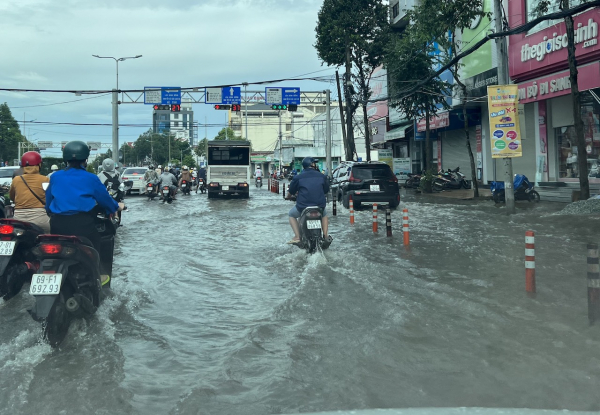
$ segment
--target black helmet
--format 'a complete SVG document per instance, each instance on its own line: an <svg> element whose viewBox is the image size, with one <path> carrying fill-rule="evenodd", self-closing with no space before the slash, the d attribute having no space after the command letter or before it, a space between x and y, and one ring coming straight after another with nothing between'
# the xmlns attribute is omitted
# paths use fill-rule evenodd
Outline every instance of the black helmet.
<svg viewBox="0 0 600 415"><path fill-rule="evenodd" d="M302 162L302 165L304 169L311 167L312 164L316 162L316 161L314 158L310 157L305 157Z"/></svg>
<svg viewBox="0 0 600 415"><path fill-rule="evenodd" d="M65 162L78 161L84 161L88 159L90 152L89 146L85 142L79 141L72 141L67 143L64 147L63 152L63 159Z"/></svg>

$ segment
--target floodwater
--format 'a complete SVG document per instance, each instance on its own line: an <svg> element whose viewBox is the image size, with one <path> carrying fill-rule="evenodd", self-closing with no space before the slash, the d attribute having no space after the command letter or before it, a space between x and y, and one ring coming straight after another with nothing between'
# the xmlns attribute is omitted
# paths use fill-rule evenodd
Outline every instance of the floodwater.
<svg viewBox="0 0 600 415"><path fill-rule="evenodd" d="M428 407L481 407L600 410L600 323L591 326L587 318L586 243L599 241L600 217L555 215L561 204L518 204L518 213L510 218L490 201L464 202L406 195L400 207L409 209L411 248L402 247L401 210L393 212L393 238L386 237L383 214L380 210L379 234L372 233L372 211L357 211L355 225L350 227L348 211L340 206L329 227L335 240L328 251L310 256L285 242L293 236L286 217L291 204L264 188L252 190L250 200L208 200L206 195L181 196L171 206L131 196L118 236L113 285L114 296L105 301L94 318L73 324L64 343L56 350L40 341L41 327L26 313L33 300L26 292L0 306L0 414L282 414L350 409ZM537 295L533 298L525 294L524 241L526 229L536 232Z"/></svg>

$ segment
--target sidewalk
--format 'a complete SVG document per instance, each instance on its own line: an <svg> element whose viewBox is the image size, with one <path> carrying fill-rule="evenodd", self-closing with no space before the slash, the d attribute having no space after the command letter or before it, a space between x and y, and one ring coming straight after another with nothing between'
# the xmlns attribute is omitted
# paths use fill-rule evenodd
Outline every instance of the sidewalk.
<svg viewBox="0 0 600 415"><path fill-rule="evenodd" d="M417 191L409 191L407 192L413 193L416 197L423 196L431 197L452 199L463 200L474 200L474 189L458 189L454 190L451 190L439 192L435 192L424 194ZM484 189L480 189L480 199L485 199L489 194L489 190ZM406 192L408 190L402 189Z"/></svg>

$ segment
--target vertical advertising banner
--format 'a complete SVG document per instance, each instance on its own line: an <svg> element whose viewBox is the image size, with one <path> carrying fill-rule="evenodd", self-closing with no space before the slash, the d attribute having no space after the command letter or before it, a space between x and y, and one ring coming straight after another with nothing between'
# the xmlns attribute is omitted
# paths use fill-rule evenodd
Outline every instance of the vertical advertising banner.
<svg viewBox="0 0 600 415"><path fill-rule="evenodd" d="M493 158L513 158L522 156L522 141L519 124L518 103L518 85L497 85L495 86L488 86L488 99L490 130L491 153Z"/></svg>
<svg viewBox="0 0 600 415"><path fill-rule="evenodd" d="M383 162L387 164L393 169L393 153L391 149L379 149L378 152L378 161Z"/></svg>

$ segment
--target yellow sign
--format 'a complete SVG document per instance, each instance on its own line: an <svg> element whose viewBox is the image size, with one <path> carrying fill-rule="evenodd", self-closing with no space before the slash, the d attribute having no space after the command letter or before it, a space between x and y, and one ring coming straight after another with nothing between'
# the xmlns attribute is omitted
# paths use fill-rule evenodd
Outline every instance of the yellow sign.
<svg viewBox="0 0 600 415"><path fill-rule="evenodd" d="M522 157L522 139L519 124L518 99L518 85L497 85L495 86L488 86L488 99L490 130L491 153L493 158L505 158Z"/></svg>

